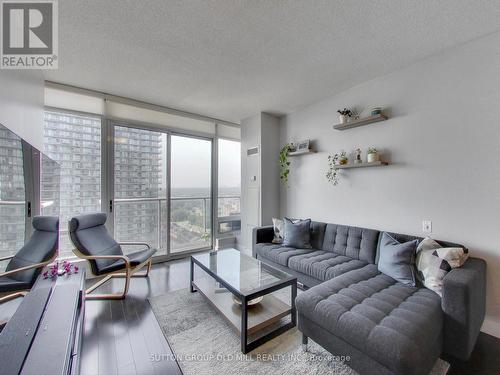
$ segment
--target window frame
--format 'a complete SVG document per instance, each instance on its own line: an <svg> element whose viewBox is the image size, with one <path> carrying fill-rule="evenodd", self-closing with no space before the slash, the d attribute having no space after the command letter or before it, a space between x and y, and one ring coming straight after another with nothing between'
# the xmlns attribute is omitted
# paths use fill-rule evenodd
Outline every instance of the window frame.
<svg viewBox="0 0 500 375"><path fill-rule="evenodd" d="M101 122L101 210L109 215L106 225L111 234L114 235L114 213L110 210L114 197L114 125L165 133L167 137L167 162L166 175L167 197L167 235L170 239L171 211L171 136L180 136L211 141L211 202L210 206L211 214L211 242L210 247L171 253L169 240L167 254L155 257L155 262L161 262L173 259L181 258L193 253L214 249L216 238L226 237L239 231L233 231L219 234L218 211L218 203L219 199L218 192L218 139L240 142L241 145L241 139L218 135L218 125L215 121L215 134L180 129L173 126L168 126L105 115L44 105L44 112L47 111L98 118ZM41 192L40 180L34 191ZM37 214L41 214L38 206ZM67 258L76 258L72 256Z"/></svg>

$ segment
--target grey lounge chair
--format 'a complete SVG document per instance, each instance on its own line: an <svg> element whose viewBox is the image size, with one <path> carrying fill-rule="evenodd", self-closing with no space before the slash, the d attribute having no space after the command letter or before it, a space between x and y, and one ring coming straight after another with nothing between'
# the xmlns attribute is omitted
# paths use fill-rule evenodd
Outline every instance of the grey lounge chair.
<svg viewBox="0 0 500 375"><path fill-rule="evenodd" d="M57 257L59 220L58 217L50 216L37 216L33 218L32 223L34 230L28 242L14 255L6 257L0 258L0 261L10 260L4 273L0 273L0 292L3 296L0 299L0 303L19 297L25 296L29 291L35 282L43 267L54 261Z"/></svg>
<svg viewBox="0 0 500 375"><path fill-rule="evenodd" d="M139 242L126 242L118 243L110 236L105 226L107 217L105 213L95 213L80 215L72 218L69 223L69 231L70 237L75 247L73 251L78 257L88 260L90 264L92 273L97 276L101 276L105 275L105 277L86 290L86 299L124 299L129 289L130 278L135 277L147 277L151 268L152 258L156 251L150 247L147 243ZM113 277L125 277L125 285L122 293L104 294L90 294L90 293ZM125 255L122 250L122 245L142 245L145 249ZM147 266L146 273L135 274L145 266Z"/></svg>

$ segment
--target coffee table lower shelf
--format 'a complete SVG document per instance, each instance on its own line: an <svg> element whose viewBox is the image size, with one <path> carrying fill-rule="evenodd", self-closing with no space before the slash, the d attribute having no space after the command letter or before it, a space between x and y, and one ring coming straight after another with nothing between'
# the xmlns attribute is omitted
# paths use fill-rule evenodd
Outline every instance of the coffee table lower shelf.
<svg viewBox="0 0 500 375"><path fill-rule="evenodd" d="M209 301L212 306L216 308L237 331L241 334L241 321L242 307L233 301L233 295L229 290L216 288L215 280L207 278L193 280L193 287L197 290ZM248 334L252 335L277 322L291 313L291 307L287 304L271 294L264 296L263 300L255 306L248 306L248 317L247 330Z"/></svg>

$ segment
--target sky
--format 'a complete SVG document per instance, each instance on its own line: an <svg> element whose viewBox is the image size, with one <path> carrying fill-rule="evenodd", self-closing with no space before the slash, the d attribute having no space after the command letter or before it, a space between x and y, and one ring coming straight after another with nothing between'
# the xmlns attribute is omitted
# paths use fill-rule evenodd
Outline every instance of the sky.
<svg viewBox="0 0 500 375"><path fill-rule="evenodd" d="M171 136L172 177L171 182L173 188L209 188L211 175L211 142L207 140L178 136ZM219 139L219 181L218 183L220 188L239 187L241 183L240 142Z"/></svg>

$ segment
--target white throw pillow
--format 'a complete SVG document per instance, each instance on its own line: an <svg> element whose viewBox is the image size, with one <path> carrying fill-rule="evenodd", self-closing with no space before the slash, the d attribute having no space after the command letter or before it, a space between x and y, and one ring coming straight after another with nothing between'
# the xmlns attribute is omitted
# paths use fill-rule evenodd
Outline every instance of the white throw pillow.
<svg viewBox="0 0 500 375"><path fill-rule="evenodd" d="M460 247L448 248L444 248L433 239L428 237L421 241L417 248L416 264L418 272L417 276L424 286L442 296L443 279L451 269L460 267L464 264L468 257L468 251Z"/></svg>
<svg viewBox="0 0 500 375"><path fill-rule="evenodd" d="M272 218L273 224L274 233L274 237L272 241L272 243L276 244L280 244L283 242L284 228L284 221L280 219L276 218Z"/></svg>

